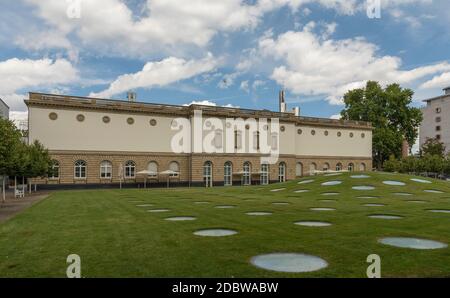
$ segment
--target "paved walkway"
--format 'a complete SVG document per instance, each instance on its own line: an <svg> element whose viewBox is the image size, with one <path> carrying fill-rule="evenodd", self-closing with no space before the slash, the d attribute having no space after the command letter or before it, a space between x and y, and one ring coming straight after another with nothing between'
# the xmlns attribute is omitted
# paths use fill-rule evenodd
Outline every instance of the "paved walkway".
<svg viewBox="0 0 450 298"><path fill-rule="evenodd" d="M17 199L13 198L12 193L7 193L6 202L2 204L1 197L0 198L0 224L12 218L24 210L28 208L34 204L48 197L49 193L47 192L36 192L38 193L28 194L25 198Z"/></svg>

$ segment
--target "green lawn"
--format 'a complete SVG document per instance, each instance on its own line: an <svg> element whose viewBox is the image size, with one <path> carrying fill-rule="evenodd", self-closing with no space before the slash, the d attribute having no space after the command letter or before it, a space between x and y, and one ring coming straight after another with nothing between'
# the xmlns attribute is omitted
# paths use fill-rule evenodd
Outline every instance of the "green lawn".
<svg viewBox="0 0 450 298"><path fill-rule="evenodd" d="M354 179L348 174L333 177L317 176L312 183L300 185L295 181L277 185L204 189L200 188L184 189L131 190L65 191L56 193L0 226L0 277L65 277L66 259L69 254L81 255L82 277L365 277L367 265L366 259L369 254L378 254L382 258L382 277L450 277L450 248L431 250L417 250L393 247L378 243L379 238L389 236L418 237L450 243L450 214L430 212L426 209L450 209L450 183L433 180L433 185L410 181L411 176L369 173L370 179ZM281 273L260 269L250 264L250 257L271 252L297 252L318 256L330 263L327 268L311 273ZM202 237L193 235L194 231L207 228L227 228L237 230L238 234L225 237ZM333 223L328 227L305 227L292 224L300 220L318 220ZM369 214L391 214L404 216L399 220L368 219ZM196 216L197 221L171 222L163 219L171 216ZM250 211L272 211L273 215L260 217L245 215ZM371 185L377 188L371 191L359 191L350 189L355 185ZM389 186L382 184L384 180L404 181L407 186ZM341 180L343 184L335 186L321 186L322 181ZM336 211L310 211L310 207L333 207ZM148 213L147 209L167 208L172 211L164 213ZM234 209L215 209L215 205L235 205ZM365 203L383 203L384 207L365 207ZM440 189L444 194L426 193L425 189ZM323 196L322 192L339 192L338 196ZM397 196L394 192L408 192L414 196ZM273 205L272 202L289 202L291 205ZM294 193L300 189L310 189L308 193ZM136 207L140 204L154 204L154 207ZM372 199L362 199L357 196L378 196ZM409 200L425 200L425 203L414 203ZM208 201L210 204L195 204L196 201ZM277 193L270 189L287 188ZM331 198L336 202L321 202Z"/></svg>

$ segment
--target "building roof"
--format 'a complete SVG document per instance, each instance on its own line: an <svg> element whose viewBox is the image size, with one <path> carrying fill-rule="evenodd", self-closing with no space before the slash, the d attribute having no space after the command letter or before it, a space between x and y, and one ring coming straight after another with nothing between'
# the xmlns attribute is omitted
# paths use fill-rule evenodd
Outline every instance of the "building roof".
<svg viewBox="0 0 450 298"><path fill-rule="evenodd" d="M24 101L28 107L33 106L52 107L62 109L76 109L97 110L121 112L126 112L136 114L161 115L166 115L184 117L189 117L196 110L201 110L204 115L212 117L247 118L279 118L280 122L293 122L299 125L307 125L331 127L337 127L363 129L372 129L371 123L362 121L338 120L323 118L296 116L290 113L283 113L266 110L257 110L227 107L207 106L194 104L187 106L141 102L132 102L124 100L116 100L86 97L60 95L29 92L29 99Z"/></svg>
<svg viewBox="0 0 450 298"><path fill-rule="evenodd" d="M423 100L423 102L430 102L436 100L450 98L450 94L446 94L439 96ZM443 88L443 92L444 91L450 90L450 86L447 86L449 87Z"/></svg>
<svg viewBox="0 0 450 298"><path fill-rule="evenodd" d="M1 104L2 102L9 110L9 107L2 99L1 97L0 100Z"/></svg>
<svg viewBox="0 0 450 298"><path fill-rule="evenodd" d="M427 99L423 100L423 102L430 102L436 100L449 98L450 100L450 96L448 93L447 95L443 95Z"/></svg>

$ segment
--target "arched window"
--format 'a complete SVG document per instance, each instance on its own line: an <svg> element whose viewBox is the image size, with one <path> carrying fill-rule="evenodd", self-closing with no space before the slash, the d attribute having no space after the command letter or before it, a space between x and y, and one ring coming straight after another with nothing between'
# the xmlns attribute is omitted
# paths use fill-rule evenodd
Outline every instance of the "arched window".
<svg viewBox="0 0 450 298"><path fill-rule="evenodd" d="M282 162L279 165L279 175L278 173L279 182L285 182L286 180L286 163Z"/></svg>
<svg viewBox="0 0 450 298"><path fill-rule="evenodd" d="M354 171L354 164L352 163L351 162L348 166L348 171L350 172Z"/></svg>
<svg viewBox="0 0 450 298"><path fill-rule="evenodd" d="M366 172L366 167L365 163L361 163L360 166L360 171L364 172L365 170Z"/></svg>
<svg viewBox="0 0 450 298"><path fill-rule="evenodd" d="M56 160L52 160L51 169L49 174L49 178L52 179L59 179L60 175L60 165L58 161Z"/></svg>
<svg viewBox="0 0 450 298"><path fill-rule="evenodd" d="M208 161L204 163L203 168L203 179L206 187L210 187L214 186L212 184L212 162Z"/></svg>
<svg viewBox="0 0 450 298"><path fill-rule="evenodd" d="M242 182L243 185L251 185L251 164L249 162L245 162L243 165L243 169Z"/></svg>
<svg viewBox="0 0 450 298"><path fill-rule="evenodd" d="M317 165L315 163L311 163L310 166L310 175L314 175L316 170L317 170Z"/></svg>
<svg viewBox="0 0 450 298"><path fill-rule="evenodd" d="M228 161L224 165L224 185L227 186L231 186L232 184L232 163Z"/></svg>
<svg viewBox="0 0 450 298"><path fill-rule="evenodd" d="M179 163L175 161L172 161L169 165L169 170L173 172L175 172L169 175L171 177L178 177L180 172L180 170Z"/></svg>
<svg viewBox="0 0 450 298"><path fill-rule="evenodd" d="M79 160L75 162L74 171L74 175L76 179L82 179L86 178L86 171L87 165L86 167L86 162L82 160Z"/></svg>
<svg viewBox="0 0 450 298"><path fill-rule="evenodd" d="M135 162L131 161L127 161L125 165L125 178L135 178L135 171L136 167Z"/></svg>
<svg viewBox="0 0 450 298"><path fill-rule="evenodd" d="M109 161L102 161L100 165L100 177L103 178L112 178L112 163Z"/></svg>
<svg viewBox="0 0 450 298"><path fill-rule="evenodd" d="M261 185L265 185L269 184L269 165L267 163L263 163L262 165L261 163L261 172L260 181Z"/></svg>
<svg viewBox="0 0 450 298"><path fill-rule="evenodd" d="M299 177L303 176L303 164L301 162L297 162L296 165L296 176Z"/></svg>
<svg viewBox="0 0 450 298"><path fill-rule="evenodd" d="M342 164L340 163L339 162L336 166L336 171L342 171Z"/></svg>
<svg viewBox="0 0 450 298"><path fill-rule="evenodd" d="M324 163L323 166L323 171L329 171L330 167L329 163Z"/></svg>
<svg viewBox="0 0 450 298"><path fill-rule="evenodd" d="M152 161L148 164L147 169L147 170L153 174L149 175L151 177L156 177L158 173L158 165L155 161Z"/></svg>

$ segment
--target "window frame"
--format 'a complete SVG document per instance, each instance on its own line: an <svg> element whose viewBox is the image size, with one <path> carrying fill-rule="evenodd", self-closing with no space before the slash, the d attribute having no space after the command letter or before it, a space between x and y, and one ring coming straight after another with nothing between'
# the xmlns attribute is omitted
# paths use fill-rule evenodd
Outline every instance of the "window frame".
<svg viewBox="0 0 450 298"><path fill-rule="evenodd" d="M205 187L212 187L213 185L213 165L211 161L206 161L203 165L203 181L205 185Z"/></svg>
<svg viewBox="0 0 450 298"><path fill-rule="evenodd" d="M57 180L60 179L60 165L59 161L55 160L52 160L51 168L51 172L49 176L49 179L53 180ZM55 177L55 170L57 174Z"/></svg>
<svg viewBox="0 0 450 298"><path fill-rule="evenodd" d="M233 173L233 166L232 162L228 161L224 163L224 186L231 186L233 185L233 181L232 177L233 177L232 171Z"/></svg>
<svg viewBox="0 0 450 298"><path fill-rule="evenodd" d="M87 179L87 162L83 160L77 160L74 164L74 178L82 180Z"/></svg>
<svg viewBox="0 0 450 298"><path fill-rule="evenodd" d="M100 163L100 178L103 179L112 179L112 173L113 171L112 162L108 160L105 160Z"/></svg>
<svg viewBox="0 0 450 298"><path fill-rule="evenodd" d="M124 170L125 168L124 174L124 178L127 179L135 179L136 177L136 164L134 161L130 160L126 162L125 165Z"/></svg>
<svg viewBox="0 0 450 298"><path fill-rule="evenodd" d="M285 162L280 162L278 166L278 181L281 183L287 182L286 181L287 166Z"/></svg>
<svg viewBox="0 0 450 298"><path fill-rule="evenodd" d="M260 184L263 185L268 185L269 183L269 177L270 169L269 164L265 163L263 163L262 165L261 163L261 167Z"/></svg>
<svg viewBox="0 0 450 298"><path fill-rule="evenodd" d="M250 162L244 162L243 167L242 184L242 185L247 186L251 185L251 172L252 166Z"/></svg>

